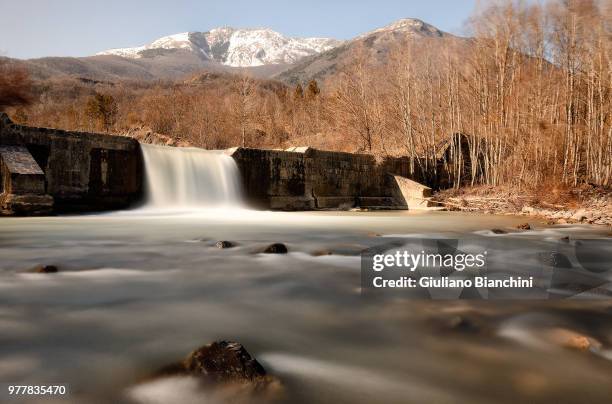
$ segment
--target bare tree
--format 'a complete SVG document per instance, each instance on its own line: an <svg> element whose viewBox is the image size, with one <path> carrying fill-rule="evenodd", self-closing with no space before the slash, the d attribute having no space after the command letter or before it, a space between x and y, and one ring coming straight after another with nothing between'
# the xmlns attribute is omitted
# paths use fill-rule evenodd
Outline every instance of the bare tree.
<svg viewBox="0 0 612 404"><path fill-rule="evenodd" d="M256 88L253 79L244 71L234 85L237 98L235 114L240 128L241 142L242 147L246 147L246 136L251 127L253 116L254 108L256 104Z"/></svg>

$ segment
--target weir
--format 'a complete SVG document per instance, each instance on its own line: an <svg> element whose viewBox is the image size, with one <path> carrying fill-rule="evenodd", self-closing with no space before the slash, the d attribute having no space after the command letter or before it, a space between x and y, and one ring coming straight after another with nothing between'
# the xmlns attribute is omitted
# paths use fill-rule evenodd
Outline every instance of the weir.
<svg viewBox="0 0 612 404"><path fill-rule="evenodd" d="M222 151L212 151L195 148L181 148L141 144L143 156L145 176L144 189L145 193L144 207L159 209L207 208L215 207L237 207L242 205L242 199L239 172L235 161Z"/></svg>
<svg viewBox="0 0 612 404"><path fill-rule="evenodd" d="M153 209L193 209L248 206L256 209L293 211L300 210L366 208L371 209L400 209L429 208L431 204L431 187L440 188L452 178L455 166L448 152L453 141L461 148L465 142L456 136L442 149L436 170L416 174L410 167L421 167L408 157L394 157L376 158L372 155L325 151L307 147L276 150L237 148L220 151L210 151L194 148L180 148L142 144L130 137L95 133L87 133L17 125L0 112L0 215L29 215L83 211L89 212L124 209L138 206Z"/></svg>

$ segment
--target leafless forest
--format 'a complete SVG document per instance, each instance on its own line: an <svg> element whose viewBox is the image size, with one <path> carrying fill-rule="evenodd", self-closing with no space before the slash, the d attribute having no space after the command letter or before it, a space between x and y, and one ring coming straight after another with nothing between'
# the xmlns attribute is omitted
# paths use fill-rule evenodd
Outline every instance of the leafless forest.
<svg viewBox="0 0 612 404"><path fill-rule="evenodd" d="M471 39L406 41L389 50L388 64L372 63L367 48L355 55L354 62L323 83L312 81L293 88L275 81L254 79L249 76L207 72L179 81L105 83L71 79L28 82L23 71L4 65L0 85L12 98L0 101L17 123L88 131L125 132L134 128L145 128L201 147L222 148L238 145L280 148L307 145L329 149L366 152L381 155L406 155L422 157L415 162L435 168L443 143L457 133L465 134L470 139L472 156L461 156L462 150L456 150L458 160L469 157L482 163L472 165L470 171L456 177L473 184L530 188L543 184L560 184L571 187L588 183L608 188L612 183L612 0L566 0L537 5L520 2L491 2L476 12L466 28Z"/></svg>

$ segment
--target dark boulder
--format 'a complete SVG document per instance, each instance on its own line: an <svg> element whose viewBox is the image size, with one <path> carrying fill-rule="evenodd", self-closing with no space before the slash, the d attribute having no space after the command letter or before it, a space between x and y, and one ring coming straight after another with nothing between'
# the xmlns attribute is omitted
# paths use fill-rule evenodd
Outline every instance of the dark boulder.
<svg viewBox="0 0 612 404"><path fill-rule="evenodd" d="M226 249L235 247L235 244L229 241L218 241L215 245L217 248L222 249Z"/></svg>
<svg viewBox="0 0 612 404"><path fill-rule="evenodd" d="M517 229L524 230L531 230L531 225L530 227L529 223L522 223L517 226Z"/></svg>
<svg viewBox="0 0 612 404"><path fill-rule="evenodd" d="M458 315L450 318L446 323L447 329L460 332L477 332L481 329L474 323L474 321L469 318L462 316Z"/></svg>
<svg viewBox="0 0 612 404"><path fill-rule="evenodd" d="M33 273L42 273L47 274L60 272L57 266L51 265L37 265L26 272Z"/></svg>
<svg viewBox="0 0 612 404"><path fill-rule="evenodd" d="M267 374L263 367L240 343L229 341L217 341L192 351L184 360L169 364L143 379L138 383L155 383L158 379L188 377L196 380L198 390L206 394L202 399L207 402L209 397L219 397L222 399L213 399L209 401L220 402L245 403L250 402L277 402L283 395L283 387L279 379Z"/></svg>
<svg viewBox="0 0 612 404"><path fill-rule="evenodd" d="M506 231L502 229L492 229L491 232L495 234L507 234L507 231Z"/></svg>
<svg viewBox="0 0 612 404"><path fill-rule="evenodd" d="M186 372L192 375L201 375L215 382L258 382L266 376L266 372L262 365L246 351L246 350L240 343L228 341L219 341L199 348L192 352L183 362Z"/></svg>
<svg viewBox="0 0 612 404"><path fill-rule="evenodd" d="M265 248L264 252L262 253L269 254L286 254L288 251L287 247L284 244L280 243L274 243Z"/></svg>
<svg viewBox="0 0 612 404"><path fill-rule="evenodd" d="M222 340L214 342L194 350L183 361L171 363L159 369L146 380L175 376L188 376L197 377L202 382L209 385L244 384L250 384L258 390L265 387L272 382L278 382L275 378L268 375L263 367L240 343Z"/></svg>

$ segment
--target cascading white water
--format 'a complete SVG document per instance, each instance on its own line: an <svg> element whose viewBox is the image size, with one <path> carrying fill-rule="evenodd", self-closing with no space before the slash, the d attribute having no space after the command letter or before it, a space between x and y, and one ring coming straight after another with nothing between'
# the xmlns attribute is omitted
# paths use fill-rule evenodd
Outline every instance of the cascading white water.
<svg viewBox="0 0 612 404"><path fill-rule="evenodd" d="M241 206L241 198L239 172L235 162L232 158L221 151L212 151L194 148L181 148L142 144L145 170L145 208L166 209L217 208L236 207Z"/></svg>

